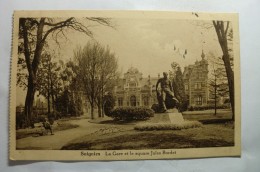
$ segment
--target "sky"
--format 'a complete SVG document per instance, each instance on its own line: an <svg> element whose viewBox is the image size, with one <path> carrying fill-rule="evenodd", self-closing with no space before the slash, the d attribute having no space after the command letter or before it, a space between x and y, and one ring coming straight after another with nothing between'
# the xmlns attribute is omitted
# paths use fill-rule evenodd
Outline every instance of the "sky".
<svg viewBox="0 0 260 172"><path fill-rule="evenodd" d="M162 72L171 70L170 64L175 61L181 66L182 70L186 66L192 64L197 60L201 60L202 48L206 56L206 60L209 52L217 57L222 54L214 27L207 29L201 25L206 24L211 24L211 21L175 20L177 19L150 19L112 18L111 21L113 28L92 23L90 28L94 35L94 39L75 31L67 31L66 33L67 39L63 38L59 39L59 46L49 37L49 48L59 56L55 57L64 61L73 60L73 51L78 47L82 47L86 45L88 41L98 41L103 46L109 46L112 52L114 52L118 60L119 71L123 74L131 67L139 68L137 69L143 73L143 77L147 77L149 75L152 77L157 77L159 73L162 77ZM24 104L25 92L21 88L17 88L17 92L19 95L17 98L17 105ZM184 53L186 49L188 51L184 59L182 56Z"/></svg>
<svg viewBox="0 0 260 172"><path fill-rule="evenodd" d="M127 71L130 67L135 67L139 69L139 71L143 73L143 76L156 76L164 71L168 71L171 69L170 64L174 61L180 64L182 68L185 66L192 64L197 60L201 60L202 48L207 57L208 52L211 52L217 56L221 56L221 51L214 28L207 29L201 26L202 20L200 23L190 20L162 19L114 19L116 18L110 20L115 27L113 28L97 25L91 29L94 34L94 39L104 46L110 46L111 51L115 53L119 64L119 70L123 73ZM68 40L64 43L60 50L60 57L63 59L73 59L73 51L79 46L85 46L88 41L92 40L81 33L75 32L71 32L66 35L68 35ZM185 58L181 57L184 52L187 48L187 54ZM207 23L211 24L209 20ZM174 47L176 48L174 52Z"/></svg>

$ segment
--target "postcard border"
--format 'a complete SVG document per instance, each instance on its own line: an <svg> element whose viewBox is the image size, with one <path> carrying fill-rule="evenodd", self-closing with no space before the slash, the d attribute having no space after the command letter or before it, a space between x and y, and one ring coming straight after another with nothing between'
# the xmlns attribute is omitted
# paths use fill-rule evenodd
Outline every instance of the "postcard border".
<svg viewBox="0 0 260 172"><path fill-rule="evenodd" d="M232 13L208 13L199 13L200 18L197 18L191 15L191 12L148 11L14 11L13 24L12 47L12 54L10 74L10 87L9 110L9 156L10 160L67 160L71 161L76 160L92 161L103 160L131 160L154 159L170 159L191 158L195 158L233 156L241 156L241 96L240 63L239 40L238 14ZM119 18L155 18L162 19L162 18L175 19L210 20L231 20L233 23L234 37L234 56L236 57L234 60L235 92L235 140L235 146L231 147L196 148L174 149L158 149L136 150L115 150L116 152L120 152L125 155L119 156L106 156L105 153L108 152L113 153L113 151L107 150L90 151L72 150L74 151L66 150L16 150L15 126L16 86L17 60L18 48L14 48L18 46L18 29L19 31L18 21L19 17L66 17L70 16L79 17L83 16L87 16ZM149 151L163 151L166 150L174 152L176 153L169 155L153 156L146 155L140 156L136 155L132 156L124 154L130 151L138 153L143 153ZM82 152L96 153L100 153L100 156L82 156Z"/></svg>

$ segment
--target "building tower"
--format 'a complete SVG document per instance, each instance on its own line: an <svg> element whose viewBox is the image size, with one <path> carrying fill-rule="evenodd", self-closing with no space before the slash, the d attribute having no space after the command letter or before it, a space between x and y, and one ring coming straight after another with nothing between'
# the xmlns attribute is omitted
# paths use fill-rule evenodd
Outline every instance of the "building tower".
<svg viewBox="0 0 260 172"><path fill-rule="evenodd" d="M184 69L183 77L185 88L185 93L187 96L189 100L189 105L192 106L199 106L206 105L208 102L208 88L207 84L208 80L208 61L205 59L206 55L205 56L203 49L201 55L201 59L200 61L196 61L195 64L187 66Z"/></svg>

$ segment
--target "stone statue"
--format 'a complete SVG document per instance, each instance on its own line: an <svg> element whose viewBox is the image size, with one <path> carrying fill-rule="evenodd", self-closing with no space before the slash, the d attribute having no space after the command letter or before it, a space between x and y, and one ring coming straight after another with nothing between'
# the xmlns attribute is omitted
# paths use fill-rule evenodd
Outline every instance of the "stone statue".
<svg viewBox="0 0 260 172"><path fill-rule="evenodd" d="M179 102L174 95L171 82L168 78L168 74L167 72L163 72L163 78L160 78L157 82L156 86L157 98L159 105L159 111L162 112L167 112L167 109L178 108L177 105L178 107ZM160 84L161 90L158 90L158 87Z"/></svg>

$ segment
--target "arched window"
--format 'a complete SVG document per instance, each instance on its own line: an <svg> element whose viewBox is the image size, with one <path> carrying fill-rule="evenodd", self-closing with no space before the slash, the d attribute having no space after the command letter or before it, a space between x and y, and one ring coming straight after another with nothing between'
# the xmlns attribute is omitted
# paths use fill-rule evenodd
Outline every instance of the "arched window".
<svg viewBox="0 0 260 172"><path fill-rule="evenodd" d="M189 84L185 84L185 91L188 91L189 90L188 85Z"/></svg>
<svg viewBox="0 0 260 172"><path fill-rule="evenodd" d="M134 95L130 97L130 106L136 106L136 97Z"/></svg>
<svg viewBox="0 0 260 172"><path fill-rule="evenodd" d="M124 98L120 97L118 99L118 106L123 106L123 99Z"/></svg>
<svg viewBox="0 0 260 172"><path fill-rule="evenodd" d="M144 106L148 106L149 104L149 99L146 95L144 98L143 96L143 104Z"/></svg>

